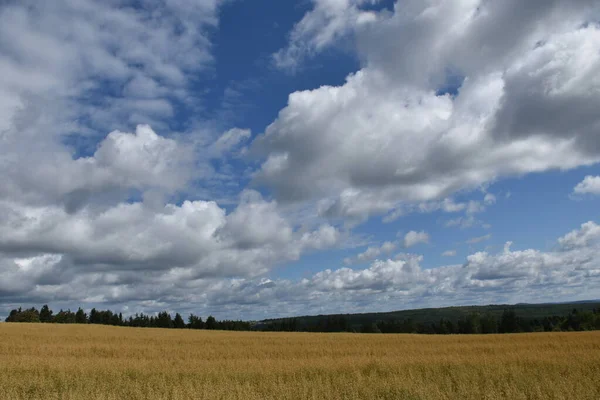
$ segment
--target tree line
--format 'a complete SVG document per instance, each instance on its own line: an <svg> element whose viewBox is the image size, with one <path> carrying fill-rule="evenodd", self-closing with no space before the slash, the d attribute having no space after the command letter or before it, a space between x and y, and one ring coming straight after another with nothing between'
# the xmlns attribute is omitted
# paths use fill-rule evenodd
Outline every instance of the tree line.
<svg viewBox="0 0 600 400"><path fill-rule="evenodd" d="M600 309L594 309L590 311L580 311L573 309L567 316L557 316L557 315L531 319L519 317L513 309L505 309L499 317L493 315L474 312L455 320L443 318L436 322L416 322L412 319L387 319L371 322L365 322L357 325L352 323L351 316L339 315L321 316L309 319L295 318L287 318L267 321L260 329L270 331L342 332L381 333L455 334L479 334L502 333L573 331L600 330Z"/></svg>
<svg viewBox="0 0 600 400"><path fill-rule="evenodd" d="M410 318L400 319L385 319L357 324L352 321L352 315L330 315L311 318L286 318L266 321L256 324L251 322L238 320L217 320L211 315L205 321L199 316L190 313L186 322L178 312L173 317L166 310L154 315L140 313L124 318L122 314L106 310L98 310L94 308L88 314L81 308L74 312L70 310L61 310L56 314L45 304L39 311L35 308L12 310L5 322L29 322L75 324L95 324L119 326L158 328L223 330L247 331L251 330L297 332L346 332L369 333L409 333L432 334L476 334L600 330L600 308L589 311L581 311L574 309L565 316L548 316L541 318L525 318L518 316L514 309L505 309L499 317L488 313L473 312L457 319L442 318L437 322L416 322Z"/></svg>
<svg viewBox="0 0 600 400"><path fill-rule="evenodd" d="M140 313L124 318L122 314L106 310L98 310L94 307L88 314L81 308L74 312L70 310L61 310L56 314L45 304L39 311L35 308L24 309L20 308L11 310L5 322L55 323L62 324L94 324L120 326L158 328L223 330L251 330L251 322L235 320L217 320L211 315L205 321L199 316L190 313L186 323L180 313L175 313L174 318L168 311L162 311L155 315Z"/></svg>

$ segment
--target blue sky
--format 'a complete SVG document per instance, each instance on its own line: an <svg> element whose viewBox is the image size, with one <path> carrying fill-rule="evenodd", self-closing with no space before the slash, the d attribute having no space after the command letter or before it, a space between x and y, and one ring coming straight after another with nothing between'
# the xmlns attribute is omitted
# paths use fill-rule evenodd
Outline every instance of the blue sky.
<svg viewBox="0 0 600 400"><path fill-rule="evenodd" d="M98 2L61 0L51 5L30 1L0 5L0 172L4 178L0 190L0 316L15 306L50 304L54 307L104 307L129 313L167 310L230 318L256 318L329 312L359 312L448 305L580 300L600 297L600 228L597 213L600 197L600 30L600 9L594 1L532 3L526 11L518 0L494 4L478 0L445 1L319 0L284 2L237 0L159 0Z"/></svg>

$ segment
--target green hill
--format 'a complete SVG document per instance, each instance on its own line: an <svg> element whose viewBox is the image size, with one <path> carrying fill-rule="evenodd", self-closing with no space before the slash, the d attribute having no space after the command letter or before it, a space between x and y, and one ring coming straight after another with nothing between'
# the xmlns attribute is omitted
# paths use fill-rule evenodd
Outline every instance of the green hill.
<svg viewBox="0 0 600 400"><path fill-rule="evenodd" d="M600 309L600 300L565 303L519 304L510 305L506 304L479 306L461 306L437 308L431 308L404 310L388 312L348 314L335 314L294 317L297 330L307 329L311 327L322 326L329 320L343 318L351 329L374 323L393 321L401 321L410 320L414 323L427 325L438 322L443 319L451 321L455 323L461 319L473 314L487 315L499 320L504 310L511 309L520 319L528 321L539 320L547 317L560 316L566 316L574 310L581 312L590 312L596 309ZM259 328L291 319L289 318L280 318L278 319L267 319L260 322L257 327Z"/></svg>

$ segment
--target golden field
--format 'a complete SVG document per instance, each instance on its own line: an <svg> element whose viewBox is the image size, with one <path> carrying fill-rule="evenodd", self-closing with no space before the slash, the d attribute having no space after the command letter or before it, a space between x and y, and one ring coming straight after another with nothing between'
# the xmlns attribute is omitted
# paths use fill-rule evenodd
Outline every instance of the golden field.
<svg viewBox="0 0 600 400"><path fill-rule="evenodd" d="M398 334L392 335L236 332L122 328L101 326L34 324L0 324L0 399L288 399L600 399L600 332L549 333L504 335L431 336Z"/></svg>

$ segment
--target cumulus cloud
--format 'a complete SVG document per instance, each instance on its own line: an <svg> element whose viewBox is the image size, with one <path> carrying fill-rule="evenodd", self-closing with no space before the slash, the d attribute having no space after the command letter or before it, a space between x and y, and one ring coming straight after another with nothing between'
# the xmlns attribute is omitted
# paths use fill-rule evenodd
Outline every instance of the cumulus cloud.
<svg viewBox="0 0 600 400"><path fill-rule="evenodd" d="M71 215L59 207L30 207L2 202L0 206L0 273L3 277L0 292L4 304L15 302L81 302L91 304L114 304L146 310L190 302L189 308L207 301L207 293L224 290L227 279L252 279L262 275L278 264L298 259L302 253L336 246L342 235L333 226L324 225L309 231L293 230L278 213L274 203L266 201L256 193L246 193L240 205L229 214L214 202L200 201L184 201L181 205L169 204L160 209L140 203L122 203L100 213L89 207Z"/></svg>
<svg viewBox="0 0 600 400"><path fill-rule="evenodd" d="M600 66L600 28L593 21L599 10L596 1L556 1L531 3L524 12L519 1L507 1L500 4L476 1L448 2L399 2L392 13L379 13L377 24L353 24L353 30L363 68L349 76L342 86L328 86L292 93L277 118L254 143L267 158L255 179L273 189L278 199L284 202L326 198L335 214L363 218L397 209L404 204L440 200L458 191L474 189L499 178L555 169L567 169L600 162L600 149L596 141L600 80L596 72ZM356 3L335 2L346 10L352 10Z"/></svg>
<svg viewBox="0 0 600 400"><path fill-rule="evenodd" d="M571 249L563 248L548 252L531 249L520 251L511 251L509 241L502 252L495 254L480 252L468 256L463 264L424 269L421 265L422 257L417 255L406 255L400 259L376 260L367 268L360 270L345 268L323 271L301 281L273 280L268 287L247 284L243 291L266 304L275 301L279 304L286 303L287 315L293 315L295 310L311 309L315 312L347 312L350 303L356 311L372 311L384 301L388 310L403 308L460 304L511 303L522 301L546 301L567 300L597 296L597 286L600 280L600 260L598 256L598 241L590 242L586 245ZM574 231L574 235L584 235L589 222ZM327 299L326 307L321 306L323 299ZM239 298L247 298L244 294L238 293Z"/></svg>
<svg viewBox="0 0 600 400"><path fill-rule="evenodd" d="M32 143L32 151L21 156L18 151L13 151L11 140L0 151L1 169L5 183L0 190L0 197L34 205L41 205L47 203L62 204L70 213L93 200L97 201L111 195L118 199L126 198L132 191L170 193L184 188L192 176L193 160L192 152L174 140L160 136L147 125L139 125L134 133L113 131L97 145L97 149L92 156L73 159L63 146L51 154L46 153L36 154L36 145Z"/></svg>
<svg viewBox="0 0 600 400"><path fill-rule="evenodd" d="M288 260L296 260L305 249L325 248L335 245L339 237L336 228L325 226L310 232L295 232L279 214L275 203L266 201L256 192L242 194L244 198L236 209L228 214L213 201L185 201L180 205L168 204L160 209L140 203L122 203L103 211L86 208L75 214L70 214L60 207L31 207L5 202L0 203L0 252L17 255L42 253L67 255L73 264L114 271L123 270L158 270L169 271L175 268L184 268L189 277L214 276L250 276L264 273L274 264Z"/></svg>
<svg viewBox="0 0 600 400"><path fill-rule="evenodd" d="M46 135L57 128L61 134L90 130L111 131L123 123L133 124L148 123L164 127L163 118L173 116L175 102L194 102L194 97L188 90L188 73L205 71L212 63L208 30L217 24L218 0L182 1L160 0L145 2L143 7L135 7L135 2L124 0L108 2L58 0L51 5L44 2L26 1L4 3L0 10L0 36L5 39L0 42L0 72L4 78L0 84L0 103L6 106L0 116L0 131L13 125L32 125L37 122L44 126ZM61 126L48 125L49 120Z"/></svg>
<svg viewBox="0 0 600 400"><path fill-rule="evenodd" d="M371 261L383 255L389 254L395 250L398 245L394 242L386 241L380 246L371 246L367 248L364 252L358 254L354 257L348 257L344 259L344 264L349 265L359 263L363 263L369 261Z"/></svg>
<svg viewBox="0 0 600 400"><path fill-rule="evenodd" d="M145 1L144 8L127 0L106 2L60 0L51 4L27 1L3 3L0 7L0 171L0 302L65 301L95 303L117 302L125 306L150 307L170 304L182 295L194 303L207 296L194 290L216 290L226 278L249 279L263 275L277 265L297 259L305 252L335 247L343 236L337 228L326 223L300 227L291 223L281 212L276 201L268 201L256 191L242 191L239 202L226 210L209 196L197 196L233 173L229 169L217 170L212 161L218 157L220 167L249 139L251 131L235 128L218 135L216 128L205 128L192 119L170 119L177 113L194 113L200 103L190 83L211 70L212 58L208 34L217 24L218 0Z"/></svg>
<svg viewBox="0 0 600 400"><path fill-rule="evenodd" d="M376 260L367 268L358 270L347 268L335 270L325 270L303 279L295 281L280 279L266 281L235 281L235 288L219 306L226 307L239 307L249 312L258 306L265 307L265 315L293 315L310 309L314 313L347 312L350 303L355 311L372 311L384 302L389 310L403 308L457 304L510 303L522 301L554 301L597 296L597 286L600 280L600 261L598 257L598 242L588 242L588 246L545 252L532 249L511 252L509 242L501 253L494 254L479 252L468 256L463 264L424 269L421 265L423 258L417 255L405 255L397 259ZM280 312L283 304L286 311Z"/></svg>
<svg viewBox="0 0 600 400"><path fill-rule="evenodd" d="M600 83L600 33L597 2L560 0L523 4L518 1L399 2L392 11L373 11L374 0L313 0L314 8L293 28L288 45L273 57L278 67L295 69L306 58L349 38L355 43L362 67L342 84L292 93L276 119L250 146L251 131L237 128L224 131L178 115L202 115L202 101L192 88L212 67L210 32L217 24L218 0L147 0L142 8L128 0L106 2L58 0L50 3L27 0L0 5L0 298L4 309L13 304L102 305L135 312L177 308L181 312L202 310L228 317L272 316L286 309L286 313L359 310L385 304L392 308L453 303L542 299L551 291L553 299L593 294L598 282L598 224L589 222L559 239L555 251L511 251L508 243L501 254L479 252L468 256L464 264L423 269L421 255L403 254L390 258L396 246L410 247L430 241L427 232L410 231L398 241L370 247L348 260L348 264L373 262L365 269L326 269L294 281L269 276L275 266L298 259L305 253L337 246L347 235L326 219L342 219L348 226L379 214L389 222L409 212L461 213L457 225L482 223L475 218L497 200L489 192L483 199L459 201L453 198L501 178L597 163L600 159L597 136ZM226 160L243 152L247 145L262 158L253 179L265 193L244 189ZM233 188L227 210L210 192L222 181ZM588 177L573 190L577 194L594 192L597 177ZM290 217L293 212L311 214L310 224ZM492 235L469 240L477 244Z"/></svg>
<svg viewBox="0 0 600 400"><path fill-rule="evenodd" d="M574 194L585 194L600 195L600 176L593 176L589 175L584 178L581 182L576 185L573 191Z"/></svg>
<svg viewBox="0 0 600 400"><path fill-rule="evenodd" d="M404 235L403 244L404 248L409 248L422 243L429 243L430 238L428 233L424 231L410 231Z"/></svg>
<svg viewBox="0 0 600 400"><path fill-rule="evenodd" d="M451 257L456 256L457 253L456 250L447 250L442 253L442 256L447 257Z"/></svg>
<svg viewBox="0 0 600 400"><path fill-rule="evenodd" d="M582 224L580 229L574 230L562 237L558 241L559 245L564 249L574 249L583 247L587 247L591 243L598 240L600 237L600 226L593 221L589 221L589 222Z"/></svg>
<svg viewBox="0 0 600 400"><path fill-rule="evenodd" d="M533 249L512 251L508 242L500 253L479 252L469 255L462 264L427 268L422 267L423 256L405 253L399 257L377 260L365 269L327 269L297 280L246 276L227 279L207 276L200 277L186 268L160 268L143 272L77 266L70 257L50 254L11 256L2 253L0 268L4 278L0 283L0 292L7 303L28 301L38 305L50 301L57 305L74 301L123 308L131 312L167 309L211 313L216 315L256 318L314 313L380 310L383 303L388 310L403 308L457 304L507 303L523 301L553 301L595 297L600 279L600 236L595 222L590 221L559 239L556 250L545 252Z"/></svg>
<svg viewBox="0 0 600 400"><path fill-rule="evenodd" d="M0 137L0 169L4 182L0 189L0 198L15 199L34 205L61 203L72 211L92 201L114 204L127 198L138 197L142 191L145 199L169 197L184 189L189 180L216 179L212 166L203 154L234 144L211 131L198 129L194 121L173 121L176 114L194 114L200 102L189 82L211 71L213 63L209 33L217 24L218 0L178 1L156 0L145 2L143 8L129 0L107 2L58 0L52 4L27 0L16 2L4 2L0 7ZM247 134L242 131L228 133L240 140Z"/></svg>

